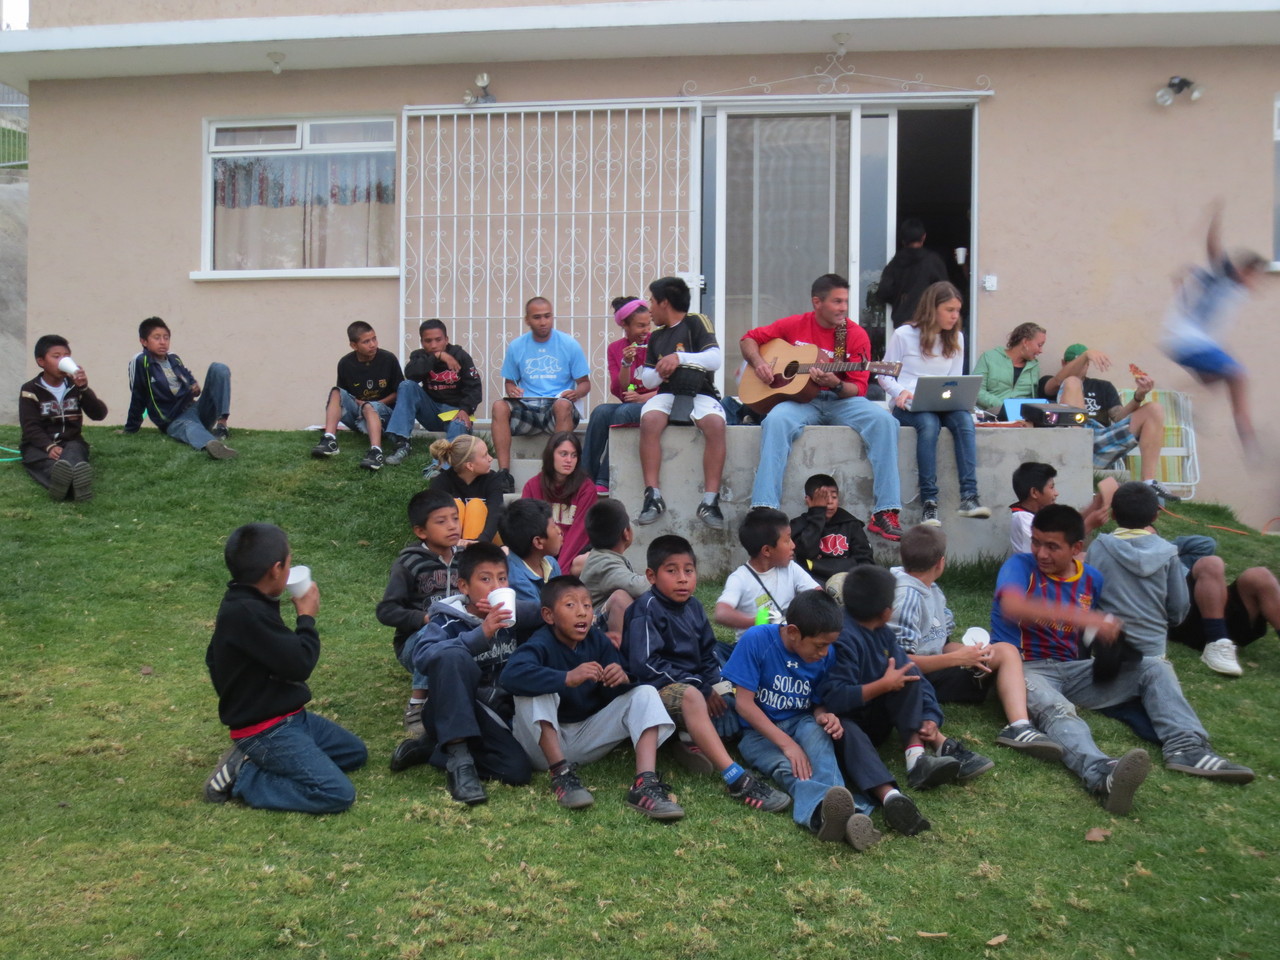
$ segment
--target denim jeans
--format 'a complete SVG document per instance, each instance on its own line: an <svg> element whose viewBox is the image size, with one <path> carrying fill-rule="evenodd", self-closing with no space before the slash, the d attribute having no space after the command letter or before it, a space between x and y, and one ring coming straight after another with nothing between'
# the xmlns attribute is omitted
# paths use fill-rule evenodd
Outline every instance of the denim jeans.
<svg viewBox="0 0 1280 960"><path fill-rule="evenodd" d="M354 803L357 793L344 772L360 768L367 761L367 749L360 739L334 722L304 710L289 717L261 733L238 741L237 745L248 756L233 786L233 795L252 808L320 814L343 812Z"/></svg>
<svg viewBox="0 0 1280 960"><path fill-rule="evenodd" d="M585 434L583 460L587 475L599 485L608 486L610 482L609 442L610 428L615 425L638 424L644 404L636 402L629 403L603 404L592 409Z"/></svg>
<svg viewBox="0 0 1280 960"><path fill-rule="evenodd" d="M800 780L796 778L786 757L774 744L754 729L745 732L739 745L740 752L747 762L782 787L793 799L792 814L796 823L808 829L813 829L812 817L831 786L844 786L845 782L838 765L831 737L819 726L811 714L805 713L775 724L796 742L808 757L812 770L810 780ZM870 814L873 808L863 795L855 794L857 812Z"/></svg>
<svg viewBox="0 0 1280 960"><path fill-rule="evenodd" d="M230 413L230 369L224 364L215 362L209 365L201 393L196 403L191 405L181 414L168 423L165 434L176 441L187 443L195 449L202 450L214 437L209 431L219 418Z"/></svg>
<svg viewBox="0 0 1280 960"><path fill-rule="evenodd" d="M368 431L368 425L361 410L366 404L374 409L384 430L389 430L387 425L392 413L392 408L379 401L359 401L352 394L340 388L334 388L338 389L341 405L341 411L340 422L352 430L367 435Z"/></svg>
<svg viewBox="0 0 1280 960"><path fill-rule="evenodd" d="M763 422L759 466L752 493L752 506L780 507L783 480L791 447L806 425L841 425L850 427L862 437L866 450L866 456L873 468L874 512L901 508L898 468L898 424L886 410L862 397L839 399L822 394L808 404L785 401L772 408Z"/></svg>
<svg viewBox="0 0 1280 960"><path fill-rule="evenodd" d="M456 437L470 432L465 424L456 417L446 422L439 418L440 413L456 409L435 401L420 384L411 380L402 380L397 389L397 398L389 420L385 425L386 432L405 438L411 437L415 421L429 431L445 433L447 439L452 440Z"/></svg>
<svg viewBox="0 0 1280 960"><path fill-rule="evenodd" d="M1080 777L1092 792L1101 789L1109 772L1110 758L1096 746L1088 725L1076 712L1076 706L1094 709L1110 707L1138 697L1149 715L1166 756L1181 749L1208 744L1208 736L1194 711L1185 699L1172 666L1163 659L1145 658L1135 663L1126 664L1115 679L1105 684L1093 682L1091 660L1063 661L1031 661L1023 663L1030 719L1040 730L1064 748L1063 763Z"/></svg>
<svg viewBox="0 0 1280 960"><path fill-rule="evenodd" d="M977 497L975 428L971 414L964 410L939 413L907 411L894 407L891 412L898 423L915 429L918 482L921 501L938 501L937 473L937 442L942 427L946 427L952 434L961 498Z"/></svg>

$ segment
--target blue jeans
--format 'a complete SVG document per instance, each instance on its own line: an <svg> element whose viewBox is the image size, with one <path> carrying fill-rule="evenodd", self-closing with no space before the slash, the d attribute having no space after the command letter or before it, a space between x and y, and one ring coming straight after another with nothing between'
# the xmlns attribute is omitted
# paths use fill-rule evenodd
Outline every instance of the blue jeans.
<svg viewBox="0 0 1280 960"><path fill-rule="evenodd" d="M470 432L465 424L456 418L446 422L439 418L440 413L456 409L440 403L433 399L419 383L411 380L402 380L397 389L397 398L389 420L386 424L385 431L406 438L411 436L415 421L422 424L427 431L444 432L448 440Z"/></svg>
<svg viewBox="0 0 1280 960"><path fill-rule="evenodd" d="M586 472L597 484L607 486L610 481L609 443L610 429L613 425L638 424L644 403L628 403L604 404L596 407L592 410L585 434L583 459Z"/></svg>
<svg viewBox="0 0 1280 960"><path fill-rule="evenodd" d="M773 780L793 798L792 813L796 823L808 829L813 829L813 817L828 789L833 786L844 786L845 782L837 762L832 740L808 712L775 724L796 742L808 757L812 770L811 779L801 780L796 778L786 757L774 744L754 729L745 731L739 746L742 756L748 763ZM870 814L873 808L863 795L855 794L855 803L858 813Z"/></svg>
<svg viewBox="0 0 1280 960"><path fill-rule="evenodd" d="M360 401L347 391L337 387L339 393L342 412L339 421L350 429L367 435L369 429L361 409L368 404L376 413L385 431L393 409L380 401Z"/></svg>
<svg viewBox="0 0 1280 960"><path fill-rule="evenodd" d="M1110 768L1110 758L1096 746L1087 723L1076 713L1076 706L1101 710L1139 697L1159 738L1165 755L1183 749L1208 744L1208 737L1198 718L1184 696L1172 666L1163 659L1145 658L1139 662L1125 665L1117 677L1106 684L1094 683L1092 673L1092 660L1062 661L1031 661L1023 663L1030 718L1040 730L1064 748L1063 763L1083 780L1087 788L1094 792L1101 790Z"/></svg>
<svg viewBox="0 0 1280 960"><path fill-rule="evenodd" d="M937 473L937 442L942 426L952 432L961 499L977 497L976 464L976 440L974 423L970 412L961 410L939 413L906 411L894 407L891 411L894 418L902 425L914 428L916 435L916 453L919 490L921 501L938 501Z"/></svg>
<svg viewBox="0 0 1280 960"><path fill-rule="evenodd" d="M753 488L752 505L779 508L781 501L782 484L792 444L807 425L841 425L850 427L862 437L873 470L874 512L899 509L901 505L898 469L898 424L886 410L862 397L839 399L821 394L810 403L782 402L769 412L762 425L760 463Z"/></svg>
<svg viewBox="0 0 1280 960"><path fill-rule="evenodd" d="M355 789L344 772L360 768L367 761L367 749L360 739L334 722L303 710L260 733L236 742L247 758L234 784L233 795L253 808L321 814L343 812L355 802Z"/></svg>
<svg viewBox="0 0 1280 960"><path fill-rule="evenodd" d="M186 443L195 449L201 450L214 439L210 429L219 418L230 413L230 369L224 364L215 362L209 365L203 387L197 402L189 406L182 414L170 421L165 430L166 435L177 441Z"/></svg>

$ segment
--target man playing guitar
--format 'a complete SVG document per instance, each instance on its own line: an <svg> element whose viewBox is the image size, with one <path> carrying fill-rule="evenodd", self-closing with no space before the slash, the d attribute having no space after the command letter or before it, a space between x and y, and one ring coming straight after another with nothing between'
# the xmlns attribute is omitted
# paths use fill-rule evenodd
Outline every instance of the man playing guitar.
<svg viewBox="0 0 1280 960"><path fill-rule="evenodd" d="M785 399L770 410L762 426L761 455L752 495L752 506L780 507L782 482L792 443L807 425L846 425L862 436L873 471L875 506L867 529L893 542L900 539L899 509L901 505L898 466L898 424L888 411L865 399L869 372L810 370L809 377L822 391L808 404ZM781 319L748 332L740 342L741 352L751 370L742 376L757 376L762 383L774 383L775 367L760 353L760 346L778 338L793 344L809 344L818 347L820 358L838 363L870 360L870 341L862 328L847 317L849 302L849 282L839 275L827 274L814 281L811 290L813 311Z"/></svg>

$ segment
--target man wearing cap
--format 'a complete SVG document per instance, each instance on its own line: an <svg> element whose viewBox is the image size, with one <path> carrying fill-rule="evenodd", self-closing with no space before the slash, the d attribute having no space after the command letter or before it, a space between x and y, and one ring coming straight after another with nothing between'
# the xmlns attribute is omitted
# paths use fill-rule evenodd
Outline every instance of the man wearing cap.
<svg viewBox="0 0 1280 960"><path fill-rule="evenodd" d="M1090 366L1095 365L1100 372L1108 370L1112 361L1104 354L1077 342L1064 351L1062 367L1055 376L1042 378L1040 386L1042 395L1065 405L1084 409L1088 417L1088 425L1093 431L1093 465L1095 469L1111 469L1136 446L1141 456L1141 479L1154 487L1163 500L1178 500L1154 478L1164 436L1165 412L1158 402L1143 403L1155 383L1146 373L1135 373L1135 392L1129 403L1122 403L1118 391L1110 381L1087 376Z"/></svg>

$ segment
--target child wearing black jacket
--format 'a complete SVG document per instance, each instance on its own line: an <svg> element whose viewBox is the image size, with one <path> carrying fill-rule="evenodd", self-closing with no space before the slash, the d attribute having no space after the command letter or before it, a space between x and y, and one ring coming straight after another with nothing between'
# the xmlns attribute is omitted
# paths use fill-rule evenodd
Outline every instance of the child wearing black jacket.
<svg viewBox="0 0 1280 960"><path fill-rule="evenodd" d="M320 599L316 584L292 601L298 615L295 630L290 630L281 619L279 598L289 578L291 555L285 531L271 524L249 524L231 532L225 547L225 559L232 578L217 615L214 632L206 653L206 663L219 700L219 717L229 728L233 745L222 757L203 788L207 801L219 803L235 798L254 808L325 814L345 811L355 802L356 791L344 773L364 765L368 752L360 739L337 724L303 709L312 697L306 683L319 659L320 641L314 624Z"/></svg>
<svg viewBox="0 0 1280 960"><path fill-rule="evenodd" d="M804 486L806 512L791 521L791 535L795 545L795 559L802 565L807 565L812 576L822 584L838 573L845 573L860 564L874 562L873 553L864 531L864 524L840 506L838 484L831 475L817 474L809 477Z"/></svg>

